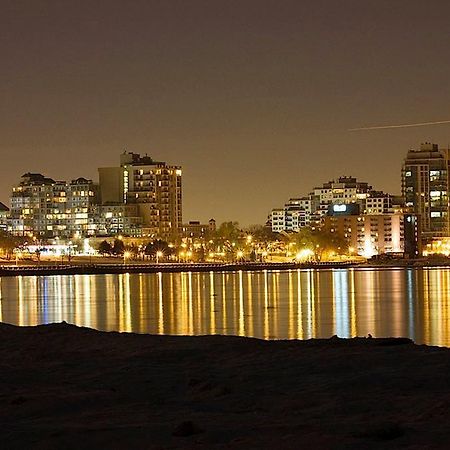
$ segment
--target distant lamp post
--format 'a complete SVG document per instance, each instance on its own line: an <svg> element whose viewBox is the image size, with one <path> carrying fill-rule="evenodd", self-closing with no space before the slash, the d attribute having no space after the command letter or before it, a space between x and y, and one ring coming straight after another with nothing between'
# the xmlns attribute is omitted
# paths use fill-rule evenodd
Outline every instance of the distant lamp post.
<svg viewBox="0 0 450 450"><path fill-rule="evenodd" d="M130 258L131 254L129 251L125 251L123 254L123 262L124 266L126 264L126 260Z"/></svg>
<svg viewBox="0 0 450 450"><path fill-rule="evenodd" d="M15 254L15 265L18 266L19 256L21 256L19 251L16 251Z"/></svg>
<svg viewBox="0 0 450 450"><path fill-rule="evenodd" d="M237 258L238 260L242 260L242 259L244 255L243 251L242 250L238 250L240 251L237 251Z"/></svg>
<svg viewBox="0 0 450 450"><path fill-rule="evenodd" d="M156 254L156 263L159 264L159 259L163 257L164 255L165 254L161 251L157 251Z"/></svg>

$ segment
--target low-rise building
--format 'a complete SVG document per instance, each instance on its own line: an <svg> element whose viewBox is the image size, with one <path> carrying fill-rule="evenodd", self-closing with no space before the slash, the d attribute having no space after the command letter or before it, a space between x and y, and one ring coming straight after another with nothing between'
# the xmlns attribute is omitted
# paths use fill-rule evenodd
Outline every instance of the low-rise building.
<svg viewBox="0 0 450 450"><path fill-rule="evenodd" d="M215 219L210 219L207 224L203 224L199 221L190 221L186 224L183 224L181 228L181 237L188 238L203 238L212 233L216 231L216 223Z"/></svg>
<svg viewBox="0 0 450 450"><path fill-rule="evenodd" d="M417 216L413 214L398 212L399 213L381 214L338 214L328 215L324 217L323 230L327 232L334 233L346 242L349 248L351 253L366 257L371 257L375 255L388 254L400 254L412 258L421 255L420 234L420 224Z"/></svg>
<svg viewBox="0 0 450 450"><path fill-rule="evenodd" d="M333 205L357 205L362 214L386 214L394 211L394 205L398 204L398 198L380 191L374 191L367 182L358 181L355 177L342 176L334 180L329 181L315 188L308 196L290 199L283 208L277 208L272 210L269 217L273 232L295 232L305 226L320 227L324 218Z"/></svg>

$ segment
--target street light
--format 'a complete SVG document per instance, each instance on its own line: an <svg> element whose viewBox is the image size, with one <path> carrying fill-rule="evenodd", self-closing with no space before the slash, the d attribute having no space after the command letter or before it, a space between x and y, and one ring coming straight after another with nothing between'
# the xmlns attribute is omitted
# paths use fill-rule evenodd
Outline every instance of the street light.
<svg viewBox="0 0 450 450"><path fill-rule="evenodd" d="M156 263L158 264L159 262L159 258L163 257L164 253L161 251L157 251L156 254Z"/></svg>
<svg viewBox="0 0 450 450"><path fill-rule="evenodd" d="M126 262L126 259L130 258L131 254L129 251L125 251L123 254L123 263L125 266Z"/></svg>

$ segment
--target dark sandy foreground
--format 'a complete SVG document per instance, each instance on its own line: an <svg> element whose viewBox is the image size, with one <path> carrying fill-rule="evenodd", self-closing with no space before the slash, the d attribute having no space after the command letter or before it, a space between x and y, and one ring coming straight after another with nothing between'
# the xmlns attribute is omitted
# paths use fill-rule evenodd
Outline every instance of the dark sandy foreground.
<svg viewBox="0 0 450 450"><path fill-rule="evenodd" d="M351 340L272 341L227 337L167 337L97 332L64 324L26 328L0 324L1 448L56 448L60 449L117 448L266 448L285 449L350 448L354 449L387 448L450 448L450 350L414 345L408 340L355 339Z"/></svg>

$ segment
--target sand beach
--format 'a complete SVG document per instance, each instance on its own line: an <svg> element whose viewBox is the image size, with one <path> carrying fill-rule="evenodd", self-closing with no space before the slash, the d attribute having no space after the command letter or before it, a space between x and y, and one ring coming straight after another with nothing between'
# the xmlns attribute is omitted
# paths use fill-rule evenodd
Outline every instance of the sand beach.
<svg viewBox="0 0 450 450"><path fill-rule="evenodd" d="M448 448L450 411L450 350L445 348L418 346L408 339L383 339L367 338L296 341L266 341L248 338L217 336L191 337L106 333L63 323L24 328L0 323L0 354L2 447L10 449L149 448L156 449L195 448L284 448L363 449L394 448Z"/></svg>

